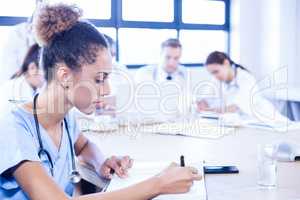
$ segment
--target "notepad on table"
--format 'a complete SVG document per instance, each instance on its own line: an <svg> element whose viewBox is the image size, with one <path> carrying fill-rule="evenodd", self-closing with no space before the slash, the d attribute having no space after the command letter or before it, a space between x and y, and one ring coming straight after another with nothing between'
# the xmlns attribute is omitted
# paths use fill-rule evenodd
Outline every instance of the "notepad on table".
<svg viewBox="0 0 300 200"><path fill-rule="evenodd" d="M129 177L125 179L121 179L116 176L112 179L106 191L112 191L127 187L135 184L157 175L169 166L169 164L164 162L163 163L157 162L135 162L133 168L129 172ZM206 191L204 175L201 181L194 181L193 185L188 193L181 194L161 195L153 199L157 200L196 200L194 199L201 200L206 200ZM203 166L200 163L199 166L195 166L199 171L200 174L204 174Z"/></svg>
<svg viewBox="0 0 300 200"><path fill-rule="evenodd" d="M179 135L193 137L203 138L216 139L222 137L231 133L234 132L235 128L234 127L218 126L218 124L207 123L206 121L202 120L193 120L195 121L181 122L172 122L159 124L142 128L141 131L147 133L152 133L170 135Z"/></svg>

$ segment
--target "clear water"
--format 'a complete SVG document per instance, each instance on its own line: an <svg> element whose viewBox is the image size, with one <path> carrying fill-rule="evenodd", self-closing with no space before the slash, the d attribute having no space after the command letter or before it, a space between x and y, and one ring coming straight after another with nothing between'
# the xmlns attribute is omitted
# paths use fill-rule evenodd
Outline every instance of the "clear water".
<svg viewBox="0 0 300 200"><path fill-rule="evenodd" d="M258 174L258 182L259 186L264 187L273 188L271 187L276 187L277 177L277 168L276 161L271 161L273 160L266 161L266 160L264 161L259 163Z"/></svg>

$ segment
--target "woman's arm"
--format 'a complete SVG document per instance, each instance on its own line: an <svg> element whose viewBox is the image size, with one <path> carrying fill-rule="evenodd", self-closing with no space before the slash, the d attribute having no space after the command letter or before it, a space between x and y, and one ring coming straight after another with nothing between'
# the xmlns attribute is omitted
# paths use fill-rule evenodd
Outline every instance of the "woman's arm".
<svg viewBox="0 0 300 200"><path fill-rule="evenodd" d="M70 199L58 186L51 177L50 178L41 164L37 162L26 161L19 166L14 173L14 176L21 187L26 193L30 199L35 200L51 200L56 199L63 200ZM158 181L159 179L154 177L141 183L131 187L118 191L110 193L96 193L92 195L88 195L75 198L81 200L105 200L119 200L121 196L123 200L148 199L153 197L159 194Z"/></svg>
<svg viewBox="0 0 300 200"><path fill-rule="evenodd" d="M39 199L48 200L59 199L64 200L69 198L66 195L58 186L54 181L53 179L49 177L49 176L40 162L24 161L26 162L21 163L14 172L13 175L20 186L24 192L28 195L29 199L36 200L41 200Z"/></svg>
<svg viewBox="0 0 300 200"><path fill-rule="evenodd" d="M102 165L105 161L105 158L103 154L100 150L100 149L96 147L96 145L91 142L82 134L80 134L76 142L75 143L75 153L79 160L93 167L94 167L95 170L99 170L99 168L98 167Z"/></svg>
<svg viewBox="0 0 300 200"><path fill-rule="evenodd" d="M241 110L239 108L237 105L233 104L228 106L227 106L223 108L217 108L213 109L214 112L221 113L221 114L228 113L235 113Z"/></svg>
<svg viewBox="0 0 300 200"><path fill-rule="evenodd" d="M126 177L127 175L127 170L132 167L132 159L129 158L129 156L125 156L121 158L118 158L114 156L110 157L112 158L105 159L104 156L100 150L95 144L91 142L82 134L81 133L75 144L75 152L79 159L83 162L93 167L95 170L97 172L102 176L110 179L112 175L110 174L111 169L113 169L119 177Z"/></svg>
<svg viewBox="0 0 300 200"><path fill-rule="evenodd" d="M104 193L97 193L74 198L78 200L119 200L120 198L123 200L144 200L152 198L160 194L179 193L187 192L191 187L194 180L200 180L201 178L194 169L186 167L181 167L174 165L172 165L159 175L127 188L112 192ZM32 200L50 200L57 199L62 200L73 199L67 196L47 173L44 168L39 162L25 161L17 167L13 174L16 180L22 189L28 196Z"/></svg>

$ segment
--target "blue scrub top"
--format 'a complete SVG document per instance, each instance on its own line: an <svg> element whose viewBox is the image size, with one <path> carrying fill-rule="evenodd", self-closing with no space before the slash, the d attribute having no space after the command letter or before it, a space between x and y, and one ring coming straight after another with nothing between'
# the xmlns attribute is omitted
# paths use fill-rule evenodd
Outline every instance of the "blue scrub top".
<svg viewBox="0 0 300 200"><path fill-rule="evenodd" d="M39 147L38 142L34 119L33 115L22 108L17 106L7 109L6 113L1 113L0 122L0 150L1 154L0 165L0 199L3 200L9 199L10 200L20 200L29 199L12 175L12 173L6 173L13 171L15 166L25 160L42 162L48 173L51 177L49 161L43 158L39 159L38 152ZM67 133L64 126L63 134L60 149L57 148L50 137L46 132L44 128L40 124L40 131L44 147L50 154L51 157L54 164L54 180L67 195L72 196L73 190L73 186L69 181L69 177L71 170L71 155ZM74 112L72 109L66 117L73 145L79 136L79 130L76 125Z"/></svg>

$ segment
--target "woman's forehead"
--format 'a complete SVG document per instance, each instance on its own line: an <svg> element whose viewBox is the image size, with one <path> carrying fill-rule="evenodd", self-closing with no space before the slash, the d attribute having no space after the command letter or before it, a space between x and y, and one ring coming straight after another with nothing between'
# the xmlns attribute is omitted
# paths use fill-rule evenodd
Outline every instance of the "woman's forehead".
<svg viewBox="0 0 300 200"><path fill-rule="evenodd" d="M83 67L83 71L88 71L92 73L110 73L112 69L112 58L110 52L106 49L101 49L97 54L97 56L95 61L93 64L89 64Z"/></svg>
<svg viewBox="0 0 300 200"><path fill-rule="evenodd" d="M101 65L86 65L88 66L84 66L82 70L82 72L86 73L91 74L99 75L105 73L111 73L112 69L112 67L108 65L103 66Z"/></svg>

